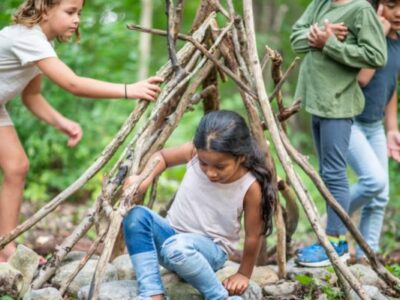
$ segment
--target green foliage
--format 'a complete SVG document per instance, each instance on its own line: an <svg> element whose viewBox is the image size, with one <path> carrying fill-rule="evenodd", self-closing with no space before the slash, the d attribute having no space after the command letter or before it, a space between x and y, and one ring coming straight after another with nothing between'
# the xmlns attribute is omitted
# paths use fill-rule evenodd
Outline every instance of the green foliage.
<svg viewBox="0 0 400 300"><path fill-rule="evenodd" d="M11 297L6 295L7 296L0 296L0 300L13 300L15 299Z"/></svg>
<svg viewBox="0 0 400 300"><path fill-rule="evenodd" d="M328 300L337 300L342 299L343 296L341 291L336 290L332 286L324 284L318 284L318 282L311 276L300 274L295 277L295 280L308 289L308 295L302 299L314 299L313 295L315 294L313 293L321 293L325 294Z"/></svg>
<svg viewBox="0 0 400 300"><path fill-rule="evenodd" d="M333 289L331 286L327 285L321 287L321 291L325 294L328 300L336 300L343 299L343 293L340 291Z"/></svg>
<svg viewBox="0 0 400 300"><path fill-rule="evenodd" d="M297 275L295 278L300 284L305 286L309 286L316 283L315 282L315 281L313 277L306 275Z"/></svg>
<svg viewBox="0 0 400 300"><path fill-rule="evenodd" d="M392 264L394 265L390 265L386 266L386 269L395 276L399 278L400 278L400 265L398 264Z"/></svg>

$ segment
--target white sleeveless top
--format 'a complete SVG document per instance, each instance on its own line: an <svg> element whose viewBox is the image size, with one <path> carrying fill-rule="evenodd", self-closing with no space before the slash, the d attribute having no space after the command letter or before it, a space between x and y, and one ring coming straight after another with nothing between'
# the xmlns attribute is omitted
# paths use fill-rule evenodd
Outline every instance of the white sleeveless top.
<svg viewBox="0 0 400 300"><path fill-rule="evenodd" d="M231 254L235 250L240 238L239 234L241 227L241 218L243 210L243 205L244 197L251 184L257 179L249 172L234 182L225 184L211 182L200 168L198 159L196 155L187 165L187 170L181 183L172 206L168 212L167 219L170 224L177 232L188 233L197 233L208 237L221 246L227 254Z"/></svg>

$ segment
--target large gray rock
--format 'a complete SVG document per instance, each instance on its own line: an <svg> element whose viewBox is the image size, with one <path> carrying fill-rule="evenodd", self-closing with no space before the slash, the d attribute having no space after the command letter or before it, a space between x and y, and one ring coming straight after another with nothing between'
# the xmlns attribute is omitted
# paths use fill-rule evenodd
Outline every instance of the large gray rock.
<svg viewBox="0 0 400 300"><path fill-rule="evenodd" d="M356 264L356 265L349 266L352 273L353 273L355 277L357 277L362 285L381 287L385 287L385 284L378 276L373 270L371 267L360 264Z"/></svg>
<svg viewBox="0 0 400 300"><path fill-rule="evenodd" d="M251 276L251 280L261 286L272 283L277 282L279 279L277 274L271 267L267 266L263 266L261 267L255 267ZM240 265L236 263L232 262L227 262L222 269L218 270L216 274L218 279L222 281L226 278L236 273Z"/></svg>
<svg viewBox="0 0 400 300"><path fill-rule="evenodd" d="M23 286L23 276L21 272L17 270L9 264L7 263L0 263L0 295L8 295L14 298L17 298L21 293Z"/></svg>
<svg viewBox="0 0 400 300"><path fill-rule="evenodd" d="M21 291L21 296L25 294L29 287L35 273L39 265L39 255L32 250L22 245L18 245L17 249L9 259L8 262L11 266L20 271L23 276L23 285Z"/></svg>
<svg viewBox="0 0 400 300"><path fill-rule="evenodd" d="M112 262L112 266L113 265L116 267L119 281L120 280L132 280L136 278L136 277L130 258L131 257L127 254L116 257Z"/></svg>
<svg viewBox="0 0 400 300"><path fill-rule="evenodd" d="M165 288L166 294L170 299L171 300L203 300L203 298L199 292L189 284L188 284L181 281L180 282L168 283L170 284L165 283Z"/></svg>
<svg viewBox="0 0 400 300"><path fill-rule="evenodd" d="M89 260L85 266L78 274L69 286L67 292L72 295L76 295L80 289L84 286L89 285L91 281L97 265L97 260ZM61 286L70 276L75 270L79 264L79 261L74 261L61 267L56 273L52 281L55 286ZM118 277L116 268L112 264L107 264L103 278L101 282L117 281Z"/></svg>
<svg viewBox="0 0 400 300"><path fill-rule="evenodd" d="M298 284L297 282L287 281L283 281L275 284L270 284L263 287L263 291L265 295L275 298L285 297L290 295L294 293L295 289Z"/></svg>
<svg viewBox="0 0 400 300"><path fill-rule="evenodd" d="M388 298L383 295L378 288L374 286L364 285L363 286L363 287L366 293L371 299L372 300L387 300ZM353 290L350 292L351 300L359 300L360 298Z"/></svg>
<svg viewBox="0 0 400 300"><path fill-rule="evenodd" d="M112 281L101 284L100 289L99 296L99 300L132 300L137 294L136 288L137 284L135 280L121 280L119 281ZM88 300L89 291L90 289L90 285L80 288L78 295L78 300Z"/></svg>
<svg viewBox="0 0 400 300"><path fill-rule="evenodd" d="M31 290L30 290L24 295L23 300L62 300L63 298L59 291L57 289L53 288L43 288L45 289Z"/></svg>
<svg viewBox="0 0 400 300"><path fill-rule="evenodd" d="M254 282L252 281L250 281L249 286L243 295L241 295L242 299L245 300L262 300L262 290L260 286Z"/></svg>
<svg viewBox="0 0 400 300"><path fill-rule="evenodd" d="M61 263L61 265L65 265L74 261L79 261L84 257L85 257L87 253L82 251L71 251L65 256ZM90 259L98 260L99 258L100 257L96 255L92 255Z"/></svg>
<svg viewBox="0 0 400 300"><path fill-rule="evenodd" d="M198 291L193 287L189 284L181 281L176 281L172 280L166 283L164 279L166 275L164 275L163 280L167 296L169 296L170 300L202 300L203 298L199 291ZM244 300L262 300L262 291L259 285L252 281L250 281L249 286L245 292L241 297ZM175 274L175 279L178 278Z"/></svg>

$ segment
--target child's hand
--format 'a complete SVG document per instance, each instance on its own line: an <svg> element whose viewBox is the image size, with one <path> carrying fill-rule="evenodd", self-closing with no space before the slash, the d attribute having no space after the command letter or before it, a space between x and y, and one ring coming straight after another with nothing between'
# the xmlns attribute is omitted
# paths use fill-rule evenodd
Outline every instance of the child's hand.
<svg viewBox="0 0 400 300"><path fill-rule="evenodd" d="M125 180L123 186L123 190L127 190L134 181L136 178L137 180L137 176L131 175L132 176L128 176Z"/></svg>
<svg viewBox="0 0 400 300"><path fill-rule="evenodd" d="M145 80L140 81L136 83L130 84L126 86L127 88L126 93L127 98L135 98L147 100L152 101L156 99L160 91L160 87L156 84L163 82L163 78L154 76L149 78Z"/></svg>
<svg viewBox="0 0 400 300"><path fill-rule="evenodd" d="M330 37L335 35L332 28L332 24L330 24L328 20L325 20L324 23L325 27L324 30L320 29L317 24L315 24L311 25L308 36L308 41L310 46L315 48L322 49L325 45L327 41Z"/></svg>
<svg viewBox="0 0 400 300"><path fill-rule="evenodd" d="M239 273L235 273L235 274L225 279L223 282L224 287L226 288L229 293L229 295L239 295L243 294L248 287L249 285L249 278Z"/></svg>
<svg viewBox="0 0 400 300"><path fill-rule="evenodd" d="M387 142L388 152L388 156L394 159L395 161L400 162L400 133L397 131L388 131L387 134Z"/></svg>
<svg viewBox="0 0 400 300"><path fill-rule="evenodd" d="M77 145L81 139L83 134L82 130L79 124L71 120L64 117L62 117L58 123L56 127L63 133L67 135L69 137L67 145L70 147L73 147Z"/></svg>
<svg viewBox="0 0 400 300"><path fill-rule="evenodd" d="M129 175L125 180L123 186L123 190L126 191L128 190L130 186L134 183L134 181L138 179L139 176L135 175ZM147 182L145 181L143 181L139 187L137 193L139 195L141 195L146 191L147 187Z"/></svg>
<svg viewBox="0 0 400 300"><path fill-rule="evenodd" d="M379 18L382 25L385 36L388 34L391 28L391 24L390 23L383 15L383 8L384 10L383 4L379 4L378 11L377 9L377 14Z"/></svg>
<svg viewBox="0 0 400 300"><path fill-rule="evenodd" d="M330 29L332 30L336 37L339 41L344 41L346 38L348 34L348 29L346 25L345 26L343 22L341 23L334 23L330 24Z"/></svg>

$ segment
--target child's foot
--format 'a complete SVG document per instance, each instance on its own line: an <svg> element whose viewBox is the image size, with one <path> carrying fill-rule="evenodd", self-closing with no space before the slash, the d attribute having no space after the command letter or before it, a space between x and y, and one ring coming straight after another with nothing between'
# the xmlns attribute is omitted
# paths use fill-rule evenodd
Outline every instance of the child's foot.
<svg viewBox="0 0 400 300"><path fill-rule="evenodd" d="M326 253L324 248L319 244L314 244L299 250L296 255L297 255L296 260L295 258L296 263L302 266L311 267L323 267L331 265L331 263ZM348 249L348 245L346 241L340 241L337 243L330 241L331 244L334 248L338 255L341 260L345 262L349 257Z"/></svg>

